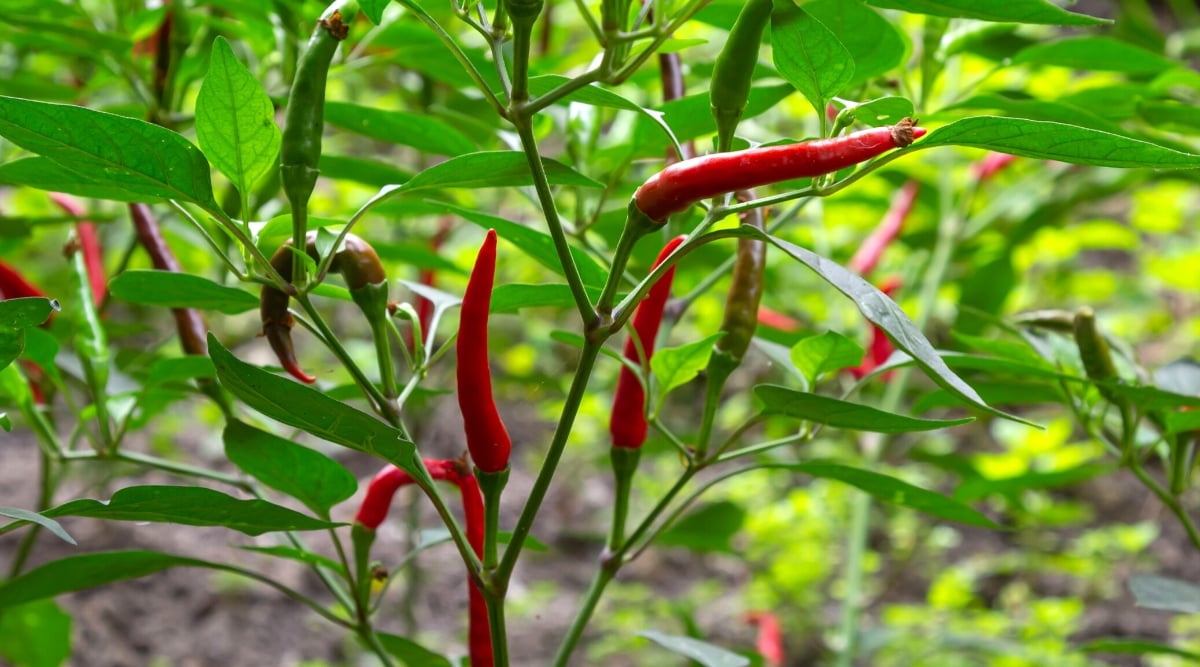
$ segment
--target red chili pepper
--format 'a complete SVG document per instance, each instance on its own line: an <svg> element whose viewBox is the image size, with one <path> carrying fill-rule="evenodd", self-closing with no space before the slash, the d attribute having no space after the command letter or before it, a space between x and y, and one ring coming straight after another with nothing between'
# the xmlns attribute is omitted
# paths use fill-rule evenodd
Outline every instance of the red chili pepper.
<svg viewBox="0 0 1200 667"><path fill-rule="evenodd" d="M477 478L467 469L464 460L425 459L424 462L433 479L450 482L458 487L463 505L466 537L475 555L482 558L485 524L484 502ZM386 517L394 494L400 487L414 482L411 475L390 464L380 470L368 485L366 494L355 518L355 522L373 531L381 524ZM469 618L468 639L471 667L491 667L494 663L486 602L481 592L471 579L469 586Z"/></svg>
<svg viewBox="0 0 1200 667"><path fill-rule="evenodd" d="M990 179L1005 168L1015 160L1017 156L1003 153L991 152L982 160L976 163L973 168L973 175L976 180L981 183Z"/></svg>
<svg viewBox="0 0 1200 667"><path fill-rule="evenodd" d="M183 268L163 236L160 227L151 210L147 205L139 203L130 203L129 210L138 240L148 254L155 269L177 273L183 273ZM172 310L176 323L181 346L186 354L204 356L208 355L207 340L208 325L201 312L191 308L177 308Z"/></svg>
<svg viewBox="0 0 1200 667"><path fill-rule="evenodd" d="M647 427L645 415L645 389L632 370L623 366L618 377L610 419L610 431L613 446L634 449L640 448L646 439ZM649 290L646 297L638 306L631 321L637 340L630 336L624 347L624 358L639 364L638 342L645 355L645 360L647 367L653 354L656 339L670 291L675 270L673 266ZM655 267L662 263L684 240L686 236L679 236L668 242L655 261Z"/></svg>
<svg viewBox="0 0 1200 667"><path fill-rule="evenodd" d="M909 181L896 193L884 218L863 243L847 265L851 270L865 277L874 269L888 245L898 236L905 221L911 212L920 188L919 181Z"/></svg>
<svg viewBox="0 0 1200 667"><path fill-rule="evenodd" d="M876 325L872 324L872 338L869 351L860 366L849 369L855 378L861 378L869 374L886 362L895 350L895 346L882 329ZM895 292L902 284L898 277L893 276L885 279L878 286L881 292L889 296ZM884 374L883 380L887 381L891 376L890 372Z"/></svg>
<svg viewBox="0 0 1200 667"><path fill-rule="evenodd" d="M87 270L92 291L94 304L99 307L105 299L107 281L103 266L102 252L95 226L91 221L83 219L85 215L85 209L75 198L63 193L51 192L48 196L56 205L69 215L77 219L75 226L77 236Z"/></svg>
<svg viewBox="0 0 1200 667"><path fill-rule="evenodd" d="M30 283L15 269L0 261L0 297L6 299L36 297L45 297L44 293Z"/></svg>
<svg viewBox="0 0 1200 667"><path fill-rule="evenodd" d="M785 658L783 647L781 625L776 614L764 611L748 612L745 617L746 622L758 626L758 633L756 641L756 650L763 657L766 664L773 667L784 664Z"/></svg>
<svg viewBox="0 0 1200 667"><path fill-rule="evenodd" d="M507 469L511 450L511 440L498 411L493 397L488 349L488 324L491 294L493 289L496 260L496 231L489 229L472 270L462 304L457 342L457 377L458 401L463 418L467 447L473 461L480 471L493 473Z"/></svg>
<svg viewBox="0 0 1200 667"><path fill-rule="evenodd" d="M893 149L907 146L927 132L922 128L914 127L912 120L906 118L894 126L869 129L841 137L804 142L790 145L753 148L741 151L713 154L673 164L648 179L634 194L633 204L652 221L663 222L671 215L685 210L696 202L729 192L748 189L795 178L820 176L859 163Z"/></svg>
<svg viewBox="0 0 1200 667"><path fill-rule="evenodd" d="M765 306L760 305L758 309L758 320L760 324L787 333L798 331L801 327L801 323L790 316Z"/></svg>

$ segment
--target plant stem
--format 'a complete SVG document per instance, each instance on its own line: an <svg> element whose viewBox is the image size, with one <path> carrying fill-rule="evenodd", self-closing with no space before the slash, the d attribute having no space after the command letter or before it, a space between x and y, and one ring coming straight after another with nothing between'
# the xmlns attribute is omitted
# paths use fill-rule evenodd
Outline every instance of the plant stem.
<svg viewBox="0 0 1200 667"><path fill-rule="evenodd" d="M575 616L565 635L551 664L554 667L565 667L570 657L577 645L607 585L614 578L618 567L603 563L598 569L582 599Z"/></svg>
<svg viewBox="0 0 1200 667"><path fill-rule="evenodd" d="M579 312L585 325L594 321L596 314L584 287L583 282L570 250L570 246L556 208L554 200L529 119L525 117L512 119L520 137L521 143L534 178L534 184L560 263Z"/></svg>
<svg viewBox="0 0 1200 667"><path fill-rule="evenodd" d="M58 477L53 469L55 462L45 451L39 451L39 494L37 502L38 511L44 511L50 507L57 485ZM9 570L8 578L13 578L19 575L32 550L41 529L41 524L33 524L30 529L22 538Z"/></svg>
<svg viewBox="0 0 1200 667"><path fill-rule="evenodd" d="M509 543L493 576L493 581L500 590L506 589L514 567L542 504L561 458L586 391L588 382L603 343L587 341L584 345L578 365L564 404L562 413L543 463L515 526Z"/></svg>

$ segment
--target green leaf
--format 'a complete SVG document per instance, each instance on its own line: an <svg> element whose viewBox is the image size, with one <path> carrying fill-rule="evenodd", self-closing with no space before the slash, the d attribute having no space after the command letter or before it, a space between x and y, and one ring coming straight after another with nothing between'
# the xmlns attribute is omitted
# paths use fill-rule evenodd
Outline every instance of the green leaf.
<svg viewBox="0 0 1200 667"><path fill-rule="evenodd" d="M239 288L223 286L199 275L155 270L128 270L115 277L110 283L110 290L113 296L129 303L172 308L195 308L201 310L213 310L226 314L233 315L259 308L259 298Z"/></svg>
<svg viewBox="0 0 1200 667"><path fill-rule="evenodd" d="M77 543L62 527L59 523L47 517L37 513L17 508L7 507L0 506L0 515L21 521L26 521L40 525L57 537L72 545L77 545Z"/></svg>
<svg viewBox="0 0 1200 667"><path fill-rule="evenodd" d="M1076 25L1080 26L1104 24L1109 21L1069 12L1044 0L867 0L868 4L885 9L895 9L909 12L954 18L967 18L985 21L1054 25Z"/></svg>
<svg viewBox="0 0 1200 667"><path fill-rule="evenodd" d="M854 65L853 75L845 85L848 90L887 72L900 64L905 54L905 41L894 26L876 12L857 0L817 0L803 4L803 9L832 32L851 55Z"/></svg>
<svg viewBox="0 0 1200 667"><path fill-rule="evenodd" d="M1033 158L1107 167L1177 169L1200 167L1200 156L1146 142L1093 129L1059 123L1013 118L979 116L959 120L934 130L914 144L910 151L950 145L969 146Z"/></svg>
<svg viewBox="0 0 1200 667"><path fill-rule="evenodd" d="M854 117L865 125L876 127L893 125L904 118L913 116L915 112L911 100L901 97L882 97L859 104L853 107Z"/></svg>
<svg viewBox="0 0 1200 667"><path fill-rule="evenodd" d="M751 663L749 659L745 657L708 643L691 637L666 635L654 630L646 630L638 633L672 652L696 662L705 667L748 667Z"/></svg>
<svg viewBox="0 0 1200 667"><path fill-rule="evenodd" d="M213 43L209 68L196 100L196 134L201 148L214 166L231 181L240 193L247 197L254 184L275 166L281 143L281 133L274 119L274 108L260 81L239 62L225 38L218 35Z"/></svg>
<svg viewBox="0 0 1200 667"><path fill-rule="evenodd" d="M376 26L380 25L382 21L382 15L391 0L359 0L359 6L364 14Z"/></svg>
<svg viewBox="0 0 1200 667"><path fill-rule="evenodd" d="M150 368L148 376L148 385L155 386L171 383L179 383L195 379L216 378L216 371L211 359L201 356L190 355L182 357L160 359L154 362Z"/></svg>
<svg viewBox="0 0 1200 667"><path fill-rule="evenodd" d="M334 560L316 553L292 547L283 546L258 547L254 546L240 546L244 550L296 561L315 566L324 567L345 577L345 569L341 564Z"/></svg>
<svg viewBox="0 0 1200 667"><path fill-rule="evenodd" d="M740 505L730 501L719 501L704 506L688 514L657 536L654 542L656 546L670 546L683 547L696 552L713 552L733 554L737 553L732 543L732 539L741 528L745 520L746 512Z"/></svg>
<svg viewBox="0 0 1200 667"><path fill-rule="evenodd" d="M175 486L135 486L119 490L106 502L89 499L74 500L42 512L46 517L79 516L107 520L168 523L196 526L222 526L250 535L259 535L267 532L328 529L339 525L300 514L293 510L258 499L238 499L218 491L201 487Z"/></svg>
<svg viewBox="0 0 1200 667"><path fill-rule="evenodd" d="M321 453L236 421L231 421L226 426L223 435L226 456L241 470L269 487L295 498L321 516L327 518L330 508L352 496L357 489L357 479L340 464Z"/></svg>
<svg viewBox="0 0 1200 667"><path fill-rule="evenodd" d="M423 170L401 185L383 187L375 199L380 201L391 196L445 188L466 188L473 189L497 187L517 187L533 185L533 178L524 153L517 151L490 151L460 155ZM603 187L600 183L555 160L542 158L549 184L579 187Z"/></svg>
<svg viewBox="0 0 1200 667"><path fill-rule="evenodd" d="M323 153L320 158L319 167L322 177L341 180L347 180L375 187L403 184L412 178L412 173L398 168L393 164L367 159L331 155Z"/></svg>
<svg viewBox="0 0 1200 667"><path fill-rule="evenodd" d="M1042 403L1061 403L1064 399L1062 391L1055 385L1016 381L996 381L976 380L972 386L989 405L1032 405ZM962 406L961 400L947 391L938 388L921 396L912 406L911 411L915 414L922 414L931 410Z"/></svg>
<svg viewBox="0 0 1200 667"><path fill-rule="evenodd" d="M1016 54L1012 60L1013 64L1030 64L1058 66L1089 71L1109 71L1136 74L1155 74L1175 67L1175 63L1153 52L1111 37L1090 35L1033 45Z"/></svg>
<svg viewBox="0 0 1200 667"><path fill-rule="evenodd" d="M822 334L805 338L797 342L790 350L791 360L809 381L810 385L815 384L821 375L827 372L849 367L858 367L862 362L866 352L857 343L834 331L827 331Z"/></svg>
<svg viewBox="0 0 1200 667"><path fill-rule="evenodd" d="M661 105L662 119L671 129L679 141L685 141L716 132L715 122L710 111L710 94L706 91L692 95ZM781 101L793 93L795 89L787 83L773 83L765 85L752 86L742 121L750 119L778 106ZM661 158L663 147L662 134L659 125L648 118L639 118L630 147L633 157L655 156Z"/></svg>
<svg viewBox="0 0 1200 667"><path fill-rule="evenodd" d="M805 11L790 2L776 5L772 15L772 27L771 38L774 62L781 75L808 99L817 112L824 114L826 102L843 90L854 79L855 65L853 57L836 35Z"/></svg>
<svg viewBox="0 0 1200 667"><path fill-rule="evenodd" d="M656 412L660 410L667 394L679 387L693 380L707 365L713 349L713 345L724 333L716 333L698 341L676 347L668 347L657 350L650 358L650 369L659 386L659 400Z"/></svg>
<svg viewBox="0 0 1200 667"><path fill-rule="evenodd" d="M72 171L52 160L44 157L27 157L0 165L0 184L16 186L24 186L52 192L61 192L85 198L130 202L156 203L162 199L128 191L123 185L106 185L83 174Z"/></svg>
<svg viewBox="0 0 1200 667"><path fill-rule="evenodd" d="M1080 651L1087 653L1100 653L1134 655L1167 655L1183 658L1196 664L1200 664L1200 653L1188 651L1162 644L1152 640L1148 640L1113 637L1093 640L1079 647Z"/></svg>
<svg viewBox="0 0 1200 667"><path fill-rule="evenodd" d="M203 566L205 561L152 551L117 551L94 553L69 557L50 562L0 585L0 609L114 582L141 577L177 566Z"/></svg>
<svg viewBox="0 0 1200 667"><path fill-rule="evenodd" d="M453 667L453 663L443 656L423 647L410 639L394 634L377 631L376 636L385 650L394 657L400 659L407 667Z"/></svg>
<svg viewBox="0 0 1200 667"><path fill-rule="evenodd" d="M192 202L206 208L216 208L211 185L209 165L201 151L180 135L147 122L72 105L53 104L0 96L0 134L22 148L54 160L64 167L84 174L95 183L116 187L144 195Z"/></svg>
<svg viewBox="0 0 1200 667"><path fill-rule="evenodd" d="M4 300L0 300L0 369L8 366L21 355L25 347L24 329L38 326L47 320L58 303L42 297L23 297Z"/></svg>
<svg viewBox="0 0 1200 667"><path fill-rule="evenodd" d="M916 418L883 411L872 407L774 385L759 385L754 387L755 396L764 403L763 414L789 417L846 429L884 433L899 433L934 430L972 422L973 418L950 420L937 420Z"/></svg>
<svg viewBox="0 0 1200 667"><path fill-rule="evenodd" d="M1186 581L1153 574L1135 574L1130 578L1129 586L1138 607L1191 614L1200 613L1200 586Z"/></svg>
<svg viewBox="0 0 1200 667"><path fill-rule="evenodd" d="M428 115L381 109L340 102L327 102L325 108L325 121L344 130L383 142L413 147L420 151L447 156L457 156L476 150L476 144L452 126Z"/></svg>
<svg viewBox="0 0 1200 667"><path fill-rule="evenodd" d="M12 432L12 423L6 412L0 412L0 429L6 432Z"/></svg>
<svg viewBox="0 0 1200 667"><path fill-rule="evenodd" d="M1021 492L1031 489L1047 489L1073 486L1087 480L1114 472L1117 468L1113 465L1095 464L1086 464L1067 469L1050 472L1033 472L1015 476L996 479L973 477L964 481L955 491L952 497L966 503L993 495L1015 496Z"/></svg>
<svg viewBox="0 0 1200 667"><path fill-rule="evenodd" d="M939 518L979 527L997 529L1002 528L982 514L967 505L939 494L913 485L893 477L874 472L834 463L817 461L805 463L772 465L816 477L837 480L855 487L870 494L881 501L916 510Z"/></svg>
<svg viewBox="0 0 1200 667"><path fill-rule="evenodd" d="M514 245L544 267L558 274L563 275L562 265L558 258L553 239L548 233L503 218L450 204L441 204L446 212L458 215L485 230L491 228L496 229L498 236ZM605 283L608 273L593 256L571 245L570 250L584 284L588 286L601 287Z"/></svg>
<svg viewBox="0 0 1200 667"><path fill-rule="evenodd" d="M515 313L526 308L546 307L559 308L575 308L574 298L569 286L561 283L547 284L528 284L508 283L497 287L493 290L490 308L491 313ZM599 296L598 290L594 296Z"/></svg>
<svg viewBox="0 0 1200 667"><path fill-rule="evenodd" d="M869 282L843 267L804 248L746 226L746 233L768 241L808 267L838 290L853 300L867 320L880 327L898 348L910 354L927 375L941 386L968 402L991 413L1022 421L993 409L985 403L971 387L950 369L921 332L898 305Z"/></svg>
<svg viewBox="0 0 1200 667"><path fill-rule="evenodd" d="M71 634L72 618L51 600L41 600L7 609L0 616L0 655L18 667L60 667L71 655Z"/></svg>
<svg viewBox="0 0 1200 667"><path fill-rule="evenodd" d="M0 369L6 368L13 363L16 359L20 357L24 350L24 330L18 329L0 329Z"/></svg>
<svg viewBox="0 0 1200 667"><path fill-rule="evenodd" d="M332 442L381 458L414 475L421 475L414 462L415 446L396 429L367 414L326 396L315 390L238 360L210 332L208 337L209 353L214 362L221 384L248 405L271 418Z"/></svg>

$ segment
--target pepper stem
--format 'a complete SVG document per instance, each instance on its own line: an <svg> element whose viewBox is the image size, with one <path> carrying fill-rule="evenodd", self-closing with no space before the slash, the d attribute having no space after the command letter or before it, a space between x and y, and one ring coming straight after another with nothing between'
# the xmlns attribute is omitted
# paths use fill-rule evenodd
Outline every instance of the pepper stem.
<svg viewBox="0 0 1200 667"><path fill-rule="evenodd" d="M496 569L498 561L498 531L500 499L501 494L508 481L510 468L495 472L484 472L475 466L475 473L484 499L485 515L485 524L483 558L483 567L486 573Z"/></svg>

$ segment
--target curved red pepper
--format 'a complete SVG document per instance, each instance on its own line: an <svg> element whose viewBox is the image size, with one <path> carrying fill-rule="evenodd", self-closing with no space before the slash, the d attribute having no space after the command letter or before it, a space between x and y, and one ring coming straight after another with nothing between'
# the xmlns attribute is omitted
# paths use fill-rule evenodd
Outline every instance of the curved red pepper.
<svg viewBox="0 0 1200 667"><path fill-rule="evenodd" d="M883 219L862 244L848 264L848 268L862 276L866 276L874 269L886 248L899 234L905 221L911 212L920 188L919 181L909 181L895 195Z"/></svg>
<svg viewBox="0 0 1200 667"><path fill-rule="evenodd" d="M617 382L610 419L610 431L613 446L631 449L640 448L646 439L647 427L645 412L645 389L632 370L623 365ZM653 354L655 341L662 319L675 271L673 266L652 286L634 314L632 322L636 337L644 353L647 366ZM661 264L687 237L681 235L668 242L659 255L654 266ZM625 342L624 357L635 363L640 363L637 344L632 336Z"/></svg>
<svg viewBox="0 0 1200 667"><path fill-rule="evenodd" d="M812 177L834 172L877 156L889 150L907 146L927 132L906 118L895 126L874 128L835 138L810 141L791 145L762 147L739 151L713 154L672 164L646 181L634 194L634 205L652 221L663 222L671 215L684 211L696 202L730 192L748 189L795 178Z"/></svg>
<svg viewBox="0 0 1200 667"><path fill-rule="evenodd" d="M467 447L473 461L480 471L493 473L507 469L511 450L511 440L497 409L493 395L488 350L488 325L490 302L494 281L497 237L494 229L489 229L472 270L462 304L457 342L457 381L458 401L463 418Z"/></svg>

